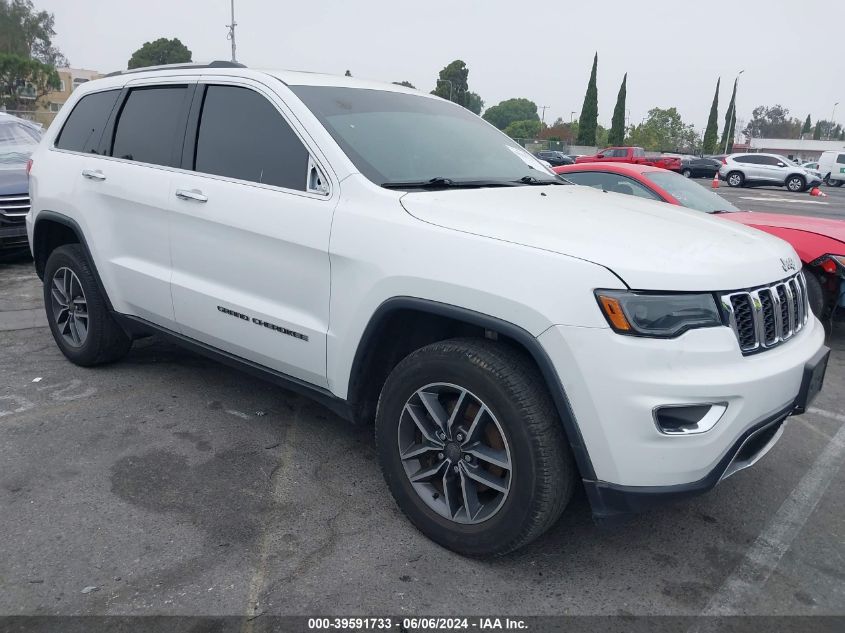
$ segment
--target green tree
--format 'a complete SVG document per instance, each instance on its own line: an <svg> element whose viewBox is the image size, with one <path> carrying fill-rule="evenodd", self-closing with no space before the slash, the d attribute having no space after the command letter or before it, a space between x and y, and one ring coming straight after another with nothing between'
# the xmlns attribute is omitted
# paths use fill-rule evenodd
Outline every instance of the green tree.
<svg viewBox="0 0 845 633"><path fill-rule="evenodd" d="M474 92L467 92L466 96L466 100L465 107L477 115L480 115L484 107L484 102L478 94Z"/></svg>
<svg viewBox="0 0 845 633"><path fill-rule="evenodd" d="M505 128L504 132L512 138L527 139L536 139L540 132L541 124L539 120L524 120L522 121L515 121L511 123Z"/></svg>
<svg viewBox="0 0 845 633"><path fill-rule="evenodd" d="M756 138L766 138L793 139L799 137L804 124L800 120L789 116L789 110L781 105L777 104L770 107L760 105L752 110L752 118L746 127L745 134Z"/></svg>
<svg viewBox="0 0 845 633"><path fill-rule="evenodd" d="M577 141L578 145L595 145L597 140L596 135L598 123L597 69L597 53L596 51L587 89L579 119L579 129Z"/></svg>
<svg viewBox="0 0 845 633"><path fill-rule="evenodd" d="M69 65L67 60L53 44L52 39L55 35L54 27L55 23L54 16L46 11L36 11L31 0L0 0L0 52L26 58L32 58L45 64L57 67Z"/></svg>
<svg viewBox="0 0 845 633"><path fill-rule="evenodd" d="M720 145L720 151L732 152L736 122L736 102L737 80L735 80L732 95L725 116L725 125ZM727 144L727 150L725 149Z"/></svg>
<svg viewBox="0 0 845 633"><path fill-rule="evenodd" d="M0 95L0 103L10 110L28 110L33 109L36 102L50 92L59 89L60 81L56 69L51 65L45 64L37 60L11 54L0 53Z"/></svg>
<svg viewBox="0 0 845 633"><path fill-rule="evenodd" d="M440 71L435 88L431 93L447 100L450 100L461 105L465 104L468 87L468 77L469 71L465 63L461 60L455 60L446 66Z"/></svg>
<svg viewBox="0 0 845 633"><path fill-rule="evenodd" d="M671 151L688 150L696 145L697 136L692 126L684 123L676 108L672 107L667 109L657 108L651 109L646 118L641 124L633 128L629 137L629 143L651 151Z"/></svg>
<svg viewBox="0 0 845 633"><path fill-rule="evenodd" d="M128 62L128 68L133 69L167 64L188 63L192 61L192 52L177 38L170 39L160 38L152 42L147 42L133 54Z"/></svg>
<svg viewBox="0 0 845 633"><path fill-rule="evenodd" d="M624 74L623 80L618 93L617 100L612 119L611 127L608 138L608 145L623 145L625 137L625 122L627 73Z"/></svg>
<svg viewBox="0 0 845 633"><path fill-rule="evenodd" d="M416 89L416 87L410 82L406 81L402 81L400 82L393 82L393 84L403 86L412 89Z"/></svg>
<svg viewBox="0 0 845 633"><path fill-rule="evenodd" d="M816 140L820 140L821 138L822 131L821 126L822 121L817 121L813 132L813 139Z"/></svg>
<svg viewBox="0 0 845 633"><path fill-rule="evenodd" d="M720 78L718 78L717 83L703 140L703 152L706 154L715 154L720 152L717 147L718 131L718 101L720 89Z"/></svg>
<svg viewBox="0 0 845 633"><path fill-rule="evenodd" d="M801 130L801 136L806 135L804 134L809 134L812 130L811 116L808 114Z"/></svg>
<svg viewBox="0 0 845 633"><path fill-rule="evenodd" d="M525 98L513 98L502 101L498 104L487 109L484 113L483 118L496 127L503 130L516 121L535 120L539 121L538 108L534 102Z"/></svg>

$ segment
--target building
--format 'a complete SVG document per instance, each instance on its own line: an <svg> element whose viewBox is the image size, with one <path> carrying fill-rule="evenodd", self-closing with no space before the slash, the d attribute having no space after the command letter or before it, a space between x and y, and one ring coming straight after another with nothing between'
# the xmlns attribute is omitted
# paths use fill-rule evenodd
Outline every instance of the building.
<svg viewBox="0 0 845 633"><path fill-rule="evenodd" d="M761 152L779 154L787 157L797 162L804 162L817 161L822 152L829 150L845 151L845 141L839 140L830 141L806 139L781 139L751 138L749 150L755 152ZM738 145L734 145L734 152L741 151Z"/></svg>
<svg viewBox="0 0 845 633"><path fill-rule="evenodd" d="M66 68L61 68L57 69L59 75L60 85L59 90L48 93L41 101L38 109L47 110L54 113L58 112L76 88L83 83L102 77L103 75L97 71L84 69Z"/></svg>

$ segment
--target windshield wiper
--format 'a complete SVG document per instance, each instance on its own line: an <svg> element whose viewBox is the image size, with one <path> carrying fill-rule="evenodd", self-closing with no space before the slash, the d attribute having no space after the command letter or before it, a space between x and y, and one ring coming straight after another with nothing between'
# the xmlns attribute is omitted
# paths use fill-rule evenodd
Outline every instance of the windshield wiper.
<svg viewBox="0 0 845 633"><path fill-rule="evenodd" d="M533 176L525 176L514 182L529 185L563 185L568 183L560 179L548 179L540 180Z"/></svg>
<svg viewBox="0 0 845 633"><path fill-rule="evenodd" d="M419 189L462 188L501 187L512 186L515 184L508 181L494 180L478 180L458 181L443 177L436 177L425 181L391 182L382 183L381 186L390 189L410 189L421 188Z"/></svg>

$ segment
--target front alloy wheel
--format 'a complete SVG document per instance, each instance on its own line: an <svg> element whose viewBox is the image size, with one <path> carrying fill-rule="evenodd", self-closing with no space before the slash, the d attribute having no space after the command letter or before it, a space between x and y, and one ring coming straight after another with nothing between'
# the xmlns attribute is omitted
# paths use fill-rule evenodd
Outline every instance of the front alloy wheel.
<svg viewBox="0 0 845 633"><path fill-rule="evenodd" d="M89 322L87 302L81 282L75 273L67 267L60 267L52 277L51 297L52 315L58 331L66 343L72 347L77 348L82 347L87 339Z"/></svg>
<svg viewBox="0 0 845 633"><path fill-rule="evenodd" d="M800 192L804 190L805 186L805 182L803 178L799 176L793 176L788 179L786 184L788 189L793 192Z"/></svg>
<svg viewBox="0 0 845 633"><path fill-rule="evenodd" d="M488 519L499 510L509 494L511 475L511 455L504 432L493 414L484 402L468 390L454 384L434 383L417 390L404 405L398 428L398 447L405 472L413 488L422 501L443 518L463 524L479 523Z"/></svg>

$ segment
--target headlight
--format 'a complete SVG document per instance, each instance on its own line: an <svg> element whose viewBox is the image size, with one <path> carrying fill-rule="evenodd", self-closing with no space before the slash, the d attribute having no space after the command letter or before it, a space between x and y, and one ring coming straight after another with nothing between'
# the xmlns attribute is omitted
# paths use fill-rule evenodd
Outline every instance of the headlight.
<svg viewBox="0 0 845 633"><path fill-rule="evenodd" d="M612 290L597 290L595 294L601 309L611 326L617 333L658 338L670 338L675 337L690 329L719 326L723 325L722 318L712 294L689 294L685 293L669 294L647 293Z"/></svg>

